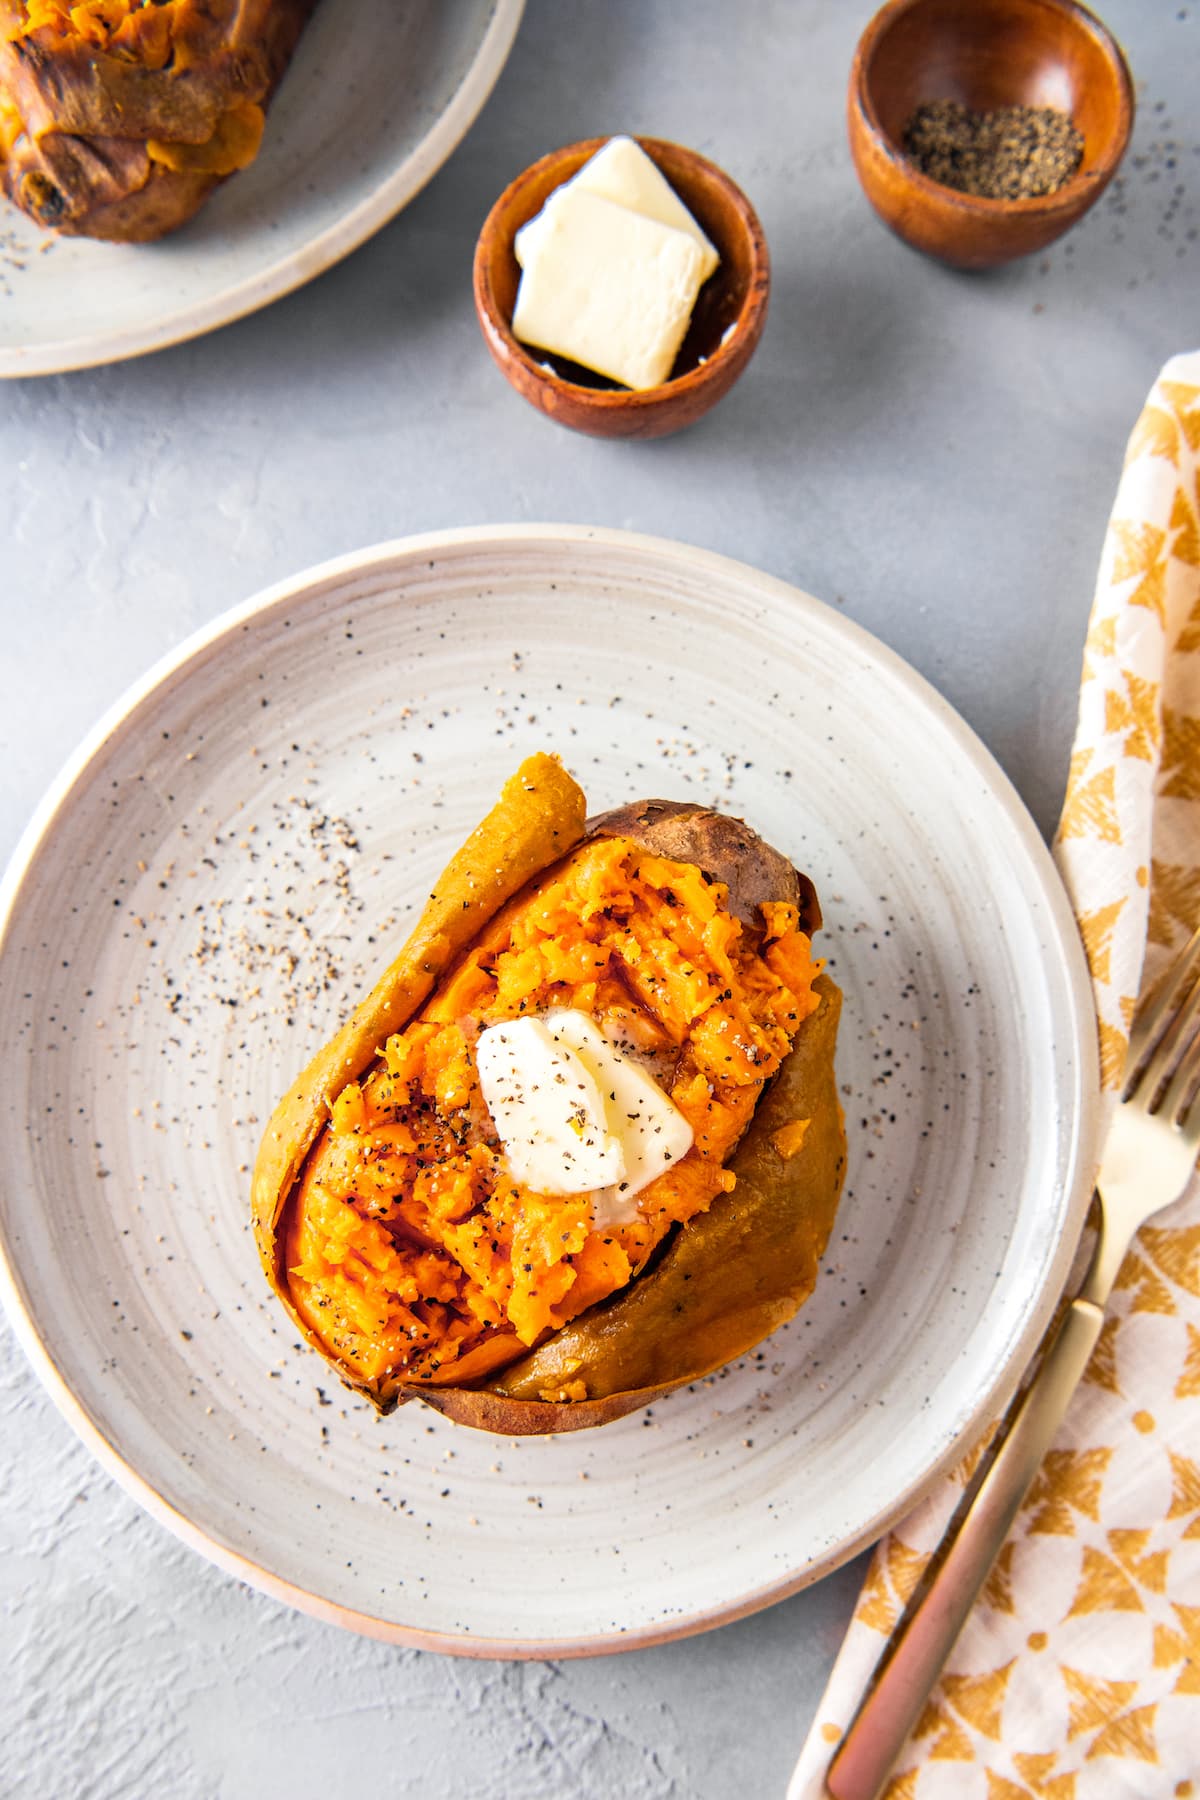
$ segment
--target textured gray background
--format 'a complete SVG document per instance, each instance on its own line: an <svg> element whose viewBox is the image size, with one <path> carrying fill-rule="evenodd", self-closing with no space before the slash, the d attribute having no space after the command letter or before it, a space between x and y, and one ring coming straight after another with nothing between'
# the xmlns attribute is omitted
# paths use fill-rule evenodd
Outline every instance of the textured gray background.
<svg viewBox="0 0 1200 1800"><path fill-rule="evenodd" d="M944 271L892 241L861 199L845 147L841 96L855 40L872 7L857 0L531 0L513 58L472 136L409 210L348 262L269 311L201 341L124 367L10 385L0 393L0 599L5 613L0 758L0 852L8 854L37 798L80 735L150 661L229 604L308 563L394 534L468 523L533 520L594 522L674 536L749 560L844 608L937 683L997 754L1047 833L1063 793L1087 605L1126 436L1161 361L1200 340L1200 8L1167 0L1108 0L1106 15L1131 54L1141 110L1123 181L1071 237L1042 257L981 279ZM856 1567L767 1613L697 1640L615 1659L532 1666L469 1664L363 1642L289 1613L206 1566L143 1517L78 1446L3 1331L0 1353L0 1794L106 1800L436 1795L489 1800L707 1800L780 1794L854 1600ZM729 169L759 206L774 256L773 312L755 364L721 409L688 435L651 446L608 445L566 435L523 406L494 371L476 333L469 290L473 238L493 196L528 161L561 141L623 128L690 142Z"/></svg>

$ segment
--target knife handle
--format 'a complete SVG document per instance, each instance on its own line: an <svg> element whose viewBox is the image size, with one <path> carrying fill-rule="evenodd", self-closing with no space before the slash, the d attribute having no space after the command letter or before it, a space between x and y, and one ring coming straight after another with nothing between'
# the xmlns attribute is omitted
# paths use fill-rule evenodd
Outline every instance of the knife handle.
<svg viewBox="0 0 1200 1800"><path fill-rule="evenodd" d="M870 1686L836 1752L825 1779L833 1800L877 1800L895 1761L928 1698L998 1554L1091 1356L1103 1323L1103 1309L1077 1297L1066 1310L1035 1375L1007 1421L999 1445L990 1448L990 1464L971 1501L951 1525L917 1591L884 1652Z"/></svg>

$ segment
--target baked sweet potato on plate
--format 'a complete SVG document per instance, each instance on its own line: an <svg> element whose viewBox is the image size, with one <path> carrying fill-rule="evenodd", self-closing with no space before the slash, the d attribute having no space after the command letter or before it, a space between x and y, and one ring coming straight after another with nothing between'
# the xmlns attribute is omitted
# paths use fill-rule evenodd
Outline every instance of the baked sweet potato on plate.
<svg viewBox="0 0 1200 1800"><path fill-rule="evenodd" d="M742 822L694 805L647 800L586 821L583 792L552 756L530 757L441 877L401 954L274 1110L259 1151L251 1192L257 1244L268 1279L306 1339L383 1412L417 1396L460 1422L510 1435L600 1425L727 1364L789 1318L811 1293L844 1178L845 1141L833 1070L840 995L810 951L821 913L811 884ZM676 1152L652 1144L640 1179L589 1191L553 1174L539 1185L524 1172L483 1073L482 1034L513 1024L569 1017L600 1033L608 1125L618 1134L638 1112L615 1113L621 1081L648 1083L656 1105L682 1133ZM592 1130L581 1106L574 1128Z"/></svg>
<svg viewBox="0 0 1200 1800"><path fill-rule="evenodd" d="M157 239L189 219L222 179L253 162L262 138L266 108L317 0L0 0L0 171L7 196L38 224L68 234L130 242Z"/></svg>

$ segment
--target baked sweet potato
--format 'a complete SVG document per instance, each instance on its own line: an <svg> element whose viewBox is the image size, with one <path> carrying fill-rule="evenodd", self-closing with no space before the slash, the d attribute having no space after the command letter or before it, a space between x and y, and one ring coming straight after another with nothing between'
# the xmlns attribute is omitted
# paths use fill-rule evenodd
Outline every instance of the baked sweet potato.
<svg viewBox="0 0 1200 1800"><path fill-rule="evenodd" d="M583 794L553 757L530 757L441 877L400 956L279 1104L265 1132L253 1176L255 1236L267 1278L306 1339L382 1411L417 1396L461 1422L510 1435L599 1425L726 1364L788 1319L811 1293L844 1178L845 1143L833 1063L841 994L811 957L810 934L821 921L813 886L741 822L703 808L650 800L586 821ZM580 1010L640 1059L692 1129L694 1141L616 1216L605 1213L598 1194L544 1195L516 1176L483 1100L473 1047L486 1026L564 1007Z"/></svg>
<svg viewBox="0 0 1200 1800"><path fill-rule="evenodd" d="M266 108L317 0L0 0L0 173L7 196L38 224L68 234L132 242L158 238L189 219L220 181L253 160L261 142Z"/></svg>

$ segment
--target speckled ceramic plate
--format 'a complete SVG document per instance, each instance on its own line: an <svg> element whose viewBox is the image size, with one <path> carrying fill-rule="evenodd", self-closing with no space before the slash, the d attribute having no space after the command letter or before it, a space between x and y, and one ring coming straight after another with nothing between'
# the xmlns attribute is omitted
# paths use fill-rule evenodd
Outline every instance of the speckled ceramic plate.
<svg viewBox="0 0 1200 1800"><path fill-rule="evenodd" d="M44 374L128 358L190 338L256 310L308 281L361 244L407 204L441 166L474 121L504 65L521 17L524 0L321 0L272 106L262 152L251 168L226 183L187 226L158 244L134 247L47 236L0 198L0 377Z"/></svg>
<svg viewBox="0 0 1200 1800"><path fill-rule="evenodd" d="M874 1537L996 1413L1037 1341L1067 1268L1089 1190L1096 1076L1089 988L1070 912L1038 834L1002 774L959 718L905 664L842 617L783 583L716 556L657 540L589 529L511 527L411 539L317 569L229 614L152 672L86 743L32 823L3 888L0 1019L0 1235L15 1326L62 1409L107 1466L153 1513L225 1568L293 1604L365 1632L451 1651L498 1655L582 1654L677 1636L750 1611L807 1583ZM821 944L847 1001L838 1061L852 1150L848 1187L815 1299L753 1356L652 1408L593 1432L510 1442L471 1432L413 1404L381 1422L301 1346L260 1275L247 1218L248 1171L271 1103L393 950L432 878L522 756L539 746L559 750L598 809L645 794L709 801L742 814L816 878L827 916Z"/></svg>

